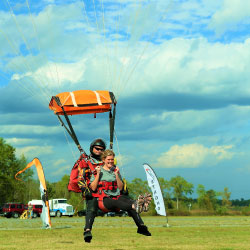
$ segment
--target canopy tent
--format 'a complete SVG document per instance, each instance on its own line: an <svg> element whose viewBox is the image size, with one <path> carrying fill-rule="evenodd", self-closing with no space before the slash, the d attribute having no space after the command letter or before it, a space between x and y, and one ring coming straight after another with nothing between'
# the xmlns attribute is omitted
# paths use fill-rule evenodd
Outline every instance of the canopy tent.
<svg viewBox="0 0 250 250"><path fill-rule="evenodd" d="M72 138L76 144L81 153L83 150L81 147L76 135L69 119L68 115L91 114L109 112L110 130L110 148L113 149L113 138L115 118L116 104L117 103L114 94L109 91L98 90L100 91L84 90L78 90L70 92L65 92L55 95L57 96L52 96L51 100L49 104L49 108L54 111L58 118L61 123L65 128ZM68 128L64 123L60 116L63 115L67 122Z"/></svg>

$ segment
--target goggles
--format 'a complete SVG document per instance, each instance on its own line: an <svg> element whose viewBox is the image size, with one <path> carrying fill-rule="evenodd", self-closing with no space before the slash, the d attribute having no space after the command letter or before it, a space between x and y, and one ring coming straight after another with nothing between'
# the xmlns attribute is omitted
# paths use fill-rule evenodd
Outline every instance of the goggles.
<svg viewBox="0 0 250 250"><path fill-rule="evenodd" d="M95 146L94 149L98 151L104 151L104 148L98 147Z"/></svg>

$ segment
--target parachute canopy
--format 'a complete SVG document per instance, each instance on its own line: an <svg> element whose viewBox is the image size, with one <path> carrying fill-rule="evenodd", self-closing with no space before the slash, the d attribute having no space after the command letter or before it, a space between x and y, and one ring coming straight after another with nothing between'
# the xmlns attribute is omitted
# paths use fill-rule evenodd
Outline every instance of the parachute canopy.
<svg viewBox="0 0 250 250"><path fill-rule="evenodd" d="M67 115L89 114L92 113L98 113L109 112L112 108L112 104L116 104L116 100L114 95L112 92L101 90L102 91L82 90L75 91L69 92L64 92L52 97L49 104L49 108L54 111L55 114L60 115L64 115L63 108Z"/></svg>
<svg viewBox="0 0 250 250"><path fill-rule="evenodd" d="M97 91L85 90L79 90L75 91L69 92L64 92L52 97L48 107L55 112L61 124L66 130L74 141L78 148L81 153L84 152L80 144L73 128L69 119L68 115L73 115L86 114L95 113L93 114L100 113L109 112L110 136L110 147L112 150L113 146L114 126L115 122L116 104L117 103L114 94L111 92L102 90ZM69 127L67 127L61 118L60 115L64 116Z"/></svg>

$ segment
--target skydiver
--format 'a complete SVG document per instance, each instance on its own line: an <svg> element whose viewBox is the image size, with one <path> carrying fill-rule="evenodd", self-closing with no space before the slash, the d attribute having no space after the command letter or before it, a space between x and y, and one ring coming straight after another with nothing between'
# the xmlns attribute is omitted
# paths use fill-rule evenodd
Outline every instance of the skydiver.
<svg viewBox="0 0 250 250"><path fill-rule="evenodd" d="M96 198L92 197L90 190L88 187L91 175L95 172L95 167L103 165L101 158L101 154L106 148L106 144L104 140L98 138L93 141L90 145L90 156L85 153L82 154L79 159L74 165L71 172L68 188L69 191L82 192L83 196L86 200L86 208L85 225L83 234L85 242L90 242L92 238L91 230L98 210L98 203Z"/></svg>
<svg viewBox="0 0 250 250"><path fill-rule="evenodd" d="M136 233L142 234L146 236L151 236L151 233L149 232L147 227L142 220L138 212L148 211L148 207L151 200L147 202L140 196L137 201L132 200L126 195L122 195L121 192L123 189L123 183L122 178L119 172L119 168L114 165L114 159L115 155L113 151L108 149L103 152L101 157L104 164L96 167L96 174L91 176L90 183L90 187L92 190L92 196L97 197L98 199L98 203L100 208L113 211L119 209L121 209L128 212L133 219L138 228ZM147 194L147 195L149 199L149 194Z"/></svg>
<svg viewBox="0 0 250 250"><path fill-rule="evenodd" d="M86 196L86 212L85 221L84 234L84 238L85 242L90 242L92 238L91 230L94 222L94 220L97 215L98 207L98 203L97 199L93 197L89 192ZM101 139L96 139L91 143L90 148L90 154L88 163L92 163L95 168L98 166L103 165L103 163L101 159L101 155L102 153L106 148L106 143Z"/></svg>

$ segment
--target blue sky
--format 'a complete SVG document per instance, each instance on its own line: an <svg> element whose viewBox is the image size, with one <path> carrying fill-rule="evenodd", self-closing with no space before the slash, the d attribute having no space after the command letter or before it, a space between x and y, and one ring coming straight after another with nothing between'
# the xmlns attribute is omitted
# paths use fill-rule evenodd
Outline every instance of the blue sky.
<svg viewBox="0 0 250 250"><path fill-rule="evenodd" d="M48 107L51 96L61 92L82 89L99 90L103 89L113 91L118 99L116 122L116 130L117 142L115 148L123 175L129 180L138 177L146 180L142 164L146 162L153 166L158 176L169 179L179 174L195 186L202 184L208 189L221 191L228 186L232 198L249 198L250 179L250 69L250 2L243 0L126 0L65 1L3 0L0 5L0 136L17 149L17 155L23 154L30 160L37 156L43 164L48 181L59 181L64 174L69 174L72 166L79 155L78 151ZM95 120L92 115L72 116L72 122L83 148L87 151L92 140L99 137L109 140L108 114L99 114Z"/></svg>

